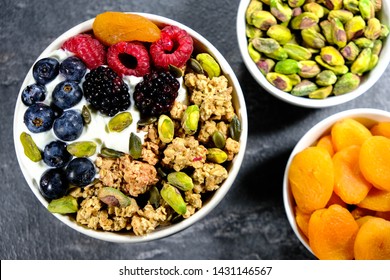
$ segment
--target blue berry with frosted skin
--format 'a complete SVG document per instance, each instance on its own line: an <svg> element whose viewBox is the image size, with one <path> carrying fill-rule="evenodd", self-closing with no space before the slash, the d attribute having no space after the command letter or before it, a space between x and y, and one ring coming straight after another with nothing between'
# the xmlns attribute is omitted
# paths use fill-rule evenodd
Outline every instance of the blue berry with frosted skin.
<svg viewBox="0 0 390 280"><path fill-rule="evenodd" d="M80 112L77 110L65 110L61 116L54 121L53 128L54 133L60 140L65 141L72 141L78 139L81 134L83 130L83 119Z"/></svg>
<svg viewBox="0 0 390 280"><path fill-rule="evenodd" d="M60 64L59 61L53 58L43 58L36 62L33 67L33 76L37 83L43 85L44 85L50 82L56 78L59 73L59 68Z"/></svg>
<svg viewBox="0 0 390 280"><path fill-rule="evenodd" d="M77 82L73 81L64 81L57 84L52 93L52 101L54 105L61 109L68 109L74 106L81 101L83 94L81 89Z"/></svg>
<svg viewBox="0 0 390 280"><path fill-rule="evenodd" d="M40 192L45 198L50 200L59 198L64 196L68 190L69 184L66 175L65 171L61 168L53 168L46 170L40 178L39 189Z"/></svg>
<svg viewBox="0 0 390 280"><path fill-rule="evenodd" d="M37 84L32 84L30 85L29 85L23 90L21 95L21 99L24 105L29 106L30 106L38 102L41 102L45 100L46 96L46 90L45 86Z"/></svg>
<svg viewBox="0 0 390 280"><path fill-rule="evenodd" d="M48 166L53 167L65 167L68 162L72 159L72 155L67 151L67 144L61 141L53 141L51 142L45 146L43 153L43 160Z"/></svg>
<svg viewBox="0 0 390 280"><path fill-rule="evenodd" d="M59 71L64 76L66 80L70 81L74 81L78 82L82 79L85 74L87 69L86 65L82 62L82 60L75 56L74 56L66 58L66 59L61 63Z"/></svg>
<svg viewBox="0 0 390 280"><path fill-rule="evenodd" d="M94 165L88 158L84 158L83 157L79 158L75 158L69 162L69 163L66 168L66 176L69 183L76 186L81 187L85 186L89 184L94 180L96 172Z"/></svg>
<svg viewBox="0 0 390 280"><path fill-rule="evenodd" d="M36 133L44 132L49 130L52 128L55 117L54 113L51 107L42 103L36 103L28 107L24 115L24 122L27 127L31 132Z"/></svg>

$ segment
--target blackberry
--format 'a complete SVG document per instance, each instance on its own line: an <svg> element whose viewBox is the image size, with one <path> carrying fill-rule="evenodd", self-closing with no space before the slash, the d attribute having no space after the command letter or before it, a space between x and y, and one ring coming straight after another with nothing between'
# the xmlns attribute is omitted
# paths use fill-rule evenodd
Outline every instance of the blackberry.
<svg viewBox="0 0 390 280"><path fill-rule="evenodd" d="M128 109L130 105L130 96L127 85L124 82L111 68L100 66L87 73L83 85L84 96L87 100L95 109L100 111L100 112L109 116L113 116L120 111L124 111Z"/></svg>
<svg viewBox="0 0 390 280"><path fill-rule="evenodd" d="M153 116L157 116L170 111L177 96L180 85L176 78L169 73L164 71L160 72L156 71L152 71L151 73L147 74L143 77L143 81L139 83L135 86L134 96L135 104L140 111L144 115Z"/></svg>

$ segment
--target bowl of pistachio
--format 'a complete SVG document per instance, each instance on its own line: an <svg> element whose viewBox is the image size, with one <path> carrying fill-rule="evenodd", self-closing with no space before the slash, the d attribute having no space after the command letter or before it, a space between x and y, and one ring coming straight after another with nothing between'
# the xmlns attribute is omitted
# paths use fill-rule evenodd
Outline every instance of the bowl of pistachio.
<svg viewBox="0 0 390 280"><path fill-rule="evenodd" d="M243 94L235 74L225 59L215 47L195 31L178 22L152 14L113 12L105 12L74 27L61 35L42 52L28 72L20 90L14 113L14 142L18 162L29 187L47 211L71 228L90 237L112 242L131 243L148 241L169 236L190 226L203 218L218 205L233 184L242 163L247 140L247 114Z"/></svg>
<svg viewBox="0 0 390 280"><path fill-rule="evenodd" d="M244 62L248 70L261 87L274 96L293 105L311 108L321 108L337 105L353 100L367 91L377 82L385 71L390 61L390 47L388 43L390 5L387 1L377 0L338 0L316 1L294 0L285 1L277 0L242 0L239 6L237 18L237 34L240 51Z"/></svg>

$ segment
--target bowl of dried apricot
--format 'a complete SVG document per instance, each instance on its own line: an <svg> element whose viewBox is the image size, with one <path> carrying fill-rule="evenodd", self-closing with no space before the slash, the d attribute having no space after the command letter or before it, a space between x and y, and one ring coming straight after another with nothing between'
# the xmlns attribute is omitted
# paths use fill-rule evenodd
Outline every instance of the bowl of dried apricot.
<svg viewBox="0 0 390 280"><path fill-rule="evenodd" d="M338 105L354 99L366 92L376 83L386 69L390 61L390 46L388 42L390 6L389 1L375 0L365 0L361 1L351 0L312 1L296 0L286 1L278 0L241 0L237 16L237 34L240 51L245 65L258 84L269 93L279 99L291 104L303 107L319 108Z"/></svg>
<svg viewBox="0 0 390 280"><path fill-rule="evenodd" d="M374 109L352 109L335 114L323 120L308 131L295 146L289 159L285 170L283 186L285 207L288 219L293 230L303 245L319 259L390 259L390 112Z"/></svg>
<svg viewBox="0 0 390 280"><path fill-rule="evenodd" d="M203 218L221 201L233 183L242 163L247 137L247 116L245 102L238 80L226 60L212 44L195 31L178 22L157 15L137 13L106 12L78 25L61 35L43 51L29 71L20 90L14 117L14 140L17 157L24 176L30 188L45 208L61 221L85 235L112 242L140 242L153 240L173 234L186 228Z"/></svg>

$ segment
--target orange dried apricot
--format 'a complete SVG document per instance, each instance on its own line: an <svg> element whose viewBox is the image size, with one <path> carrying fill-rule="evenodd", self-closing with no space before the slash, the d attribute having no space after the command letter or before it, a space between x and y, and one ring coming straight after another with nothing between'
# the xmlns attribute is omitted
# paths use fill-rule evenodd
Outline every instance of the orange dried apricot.
<svg viewBox="0 0 390 280"><path fill-rule="evenodd" d="M390 122L380 122L372 127L370 131L371 131L372 135L379 136L383 136L389 138L390 138Z"/></svg>
<svg viewBox="0 0 390 280"><path fill-rule="evenodd" d="M96 38L106 45L110 46L123 41L130 41L153 42L160 38L160 30L158 26L148 19L140 15L134 14L130 14L119 12L113 12L109 11L97 15L93 23L93 32Z"/></svg>
<svg viewBox="0 0 390 280"><path fill-rule="evenodd" d="M390 221L385 220L381 218L374 217L370 218L362 224L356 236L354 247L354 254L356 260L386 260L390 259Z"/></svg>
<svg viewBox="0 0 390 280"><path fill-rule="evenodd" d="M356 204L363 200L366 196L372 186L364 177L361 172L359 166L359 162L360 146L353 145L343 149L339 151L333 156L334 172L335 177L334 192L344 201L348 204Z"/></svg>
<svg viewBox="0 0 390 280"><path fill-rule="evenodd" d="M295 209L295 219L297 224L299 228L303 233L307 238L308 236L308 226L310 218L311 215L303 212L297 207Z"/></svg>
<svg viewBox="0 0 390 280"><path fill-rule="evenodd" d="M332 139L331 135L326 135L322 137L318 140L316 147L321 147L325 148L329 153L331 157L332 156L334 155L334 151Z"/></svg>
<svg viewBox="0 0 390 280"><path fill-rule="evenodd" d="M331 130L332 141L335 149L335 151L339 151L349 146L354 145L361 145L368 137L372 136L371 132L361 123L351 118L347 118L339 121L334 124Z"/></svg>
<svg viewBox="0 0 390 280"><path fill-rule="evenodd" d="M318 147L308 147L295 155L290 166L288 177L292 193L298 207L305 213L310 213L318 209L325 207L331 196L333 191L334 177L334 173L332 160L328 152L324 148Z"/></svg>
<svg viewBox="0 0 390 280"><path fill-rule="evenodd" d="M310 217L308 230L310 247L315 255L320 259L345 260L351 260L354 256L354 250L353 252L355 237L359 229L358 225L351 214L347 209L336 204L334 204L328 208L316 210Z"/></svg>
<svg viewBox="0 0 390 280"><path fill-rule="evenodd" d="M358 205L359 207L369 209L375 211L380 211L384 212L386 211L390 211L390 192L377 189L374 186L369 192L365 198L365 199L361 201Z"/></svg>

